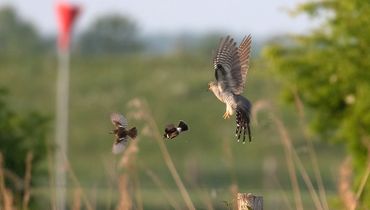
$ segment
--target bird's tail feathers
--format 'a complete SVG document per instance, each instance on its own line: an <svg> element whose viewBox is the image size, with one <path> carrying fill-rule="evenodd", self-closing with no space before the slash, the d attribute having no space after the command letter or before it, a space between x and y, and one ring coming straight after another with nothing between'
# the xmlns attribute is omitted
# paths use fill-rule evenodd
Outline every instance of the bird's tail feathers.
<svg viewBox="0 0 370 210"><path fill-rule="evenodd" d="M236 112L236 122L237 126L236 131L236 135L239 142L240 137L243 131L243 142L245 142L245 136L248 131L248 135L249 141L250 142L252 138L250 128L250 120L251 104L248 99L247 99L242 96L238 96L236 99L237 103Z"/></svg>
<svg viewBox="0 0 370 210"><path fill-rule="evenodd" d="M129 136L133 139L135 139L137 135L138 132L137 131L136 127L131 128L128 132L128 136Z"/></svg>
<svg viewBox="0 0 370 210"><path fill-rule="evenodd" d="M183 131L187 131L188 130L188 126L185 122L180 120L178 127L182 128L181 129L181 133Z"/></svg>
<svg viewBox="0 0 370 210"><path fill-rule="evenodd" d="M239 110L243 112L248 116L249 116L252 108L252 106L249 100L246 98L240 95L236 96L235 98L237 105L237 110Z"/></svg>

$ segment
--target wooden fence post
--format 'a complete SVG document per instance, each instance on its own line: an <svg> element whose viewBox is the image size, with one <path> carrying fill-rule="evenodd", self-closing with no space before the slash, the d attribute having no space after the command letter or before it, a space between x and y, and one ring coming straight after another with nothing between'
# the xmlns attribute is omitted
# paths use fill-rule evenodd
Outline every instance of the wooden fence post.
<svg viewBox="0 0 370 210"><path fill-rule="evenodd" d="M238 193L237 196L237 202L238 210L263 210L263 197L261 196L255 196L250 193Z"/></svg>

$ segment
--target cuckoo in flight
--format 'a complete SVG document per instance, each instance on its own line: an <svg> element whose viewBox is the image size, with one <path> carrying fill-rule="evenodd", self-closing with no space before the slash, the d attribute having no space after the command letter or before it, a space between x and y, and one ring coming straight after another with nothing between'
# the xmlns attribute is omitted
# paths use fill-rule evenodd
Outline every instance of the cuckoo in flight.
<svg viewBox="0 0 370 210"><path fill-rule="evenodd" d="M128 124L126 119L122 114L116 113L112 113L110 118L112 123L115 127L116 128L110 132L115 135L115 141L113 145L112 151L115 155L123 151L126 147L129 139L128 137L132 138L130 139L135 139L137 135L137 131L136 127L134 127L128 130Z"/></svg>
<svg viewBox="0 0 370 210"><path fill-rule="evenodd" d="M248 72L251 47L251 36L249 35L244 38L239 47L237 46L235 41L229 36L221 39L219 46L214 56L213 62L214 64L214 72L216 80L209 83L209 88L220 101L226 104L226 111L223 115L224 119L229 118L235 111L236 115L236 135L239 142L242 132L243 134L243 143L245 143L246 132L248 132L249 141L251 141L250 125L250 118L251 104L249 100L242 96L244 90L247 72Z"/></svg>

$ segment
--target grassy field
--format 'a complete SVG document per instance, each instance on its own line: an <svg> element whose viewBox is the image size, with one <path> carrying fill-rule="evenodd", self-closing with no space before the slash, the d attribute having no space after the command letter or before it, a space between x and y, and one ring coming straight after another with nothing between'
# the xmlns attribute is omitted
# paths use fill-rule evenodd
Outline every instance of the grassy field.
<svg viewBox="0 0 370 210"><path fill-rule="evenodd" d="M69 180L69 197L72 204L75 190L80 185L87 199L95 209L116 209L120 191L118 185L120 175L128 175L133 183L131 187L132 197L141 198L144 209L173 209L162 191L167 191L182 209L185 205L177 187L165 163L160 149L147 122L132 116L135 111L129 104L133 99L146 101L160 133L168 123L176 123L181 119L186 121L190 126L190 130L173 141L165 141L166 146L192 200L197 209L208 209L207 203L218 209L227 209L223 201L232 201L232 192L234 188L241 192L251 192L258 195L264 195L265 209L288 209L284 199L284 194L294 210L293 194L283 147L278 129L271 116L271 112L284 123L292 140L295 150L316 186L308 151L294 106L287 106L279 100L279 84L261 60L255 59L248 74L246 90L244 94L254 103L262 100L271 102L274 110L261 110L252 126L253 142L245 144L237 143L234 137L235 125L234 118L227 120L222 119L225 107L207 90L207 83L213 79L211 57L203 56L175 55L159 57L140 56L81 57L77 55L71 59L69 163L79 183L73 179ZM21 111L35 109L53 118L55 106L56 59L53 55L42 56L22 57L12 56L0 57L0 68L1 86L7 87L10 92L9 103L17 110ZM108 133L112 128L109 119L110 112L120 112L128 116L130 125L139 127L139 138L137 144L138 151L135 156L134 169L119 166L120 156L114 156L111 152L113 137ZM343 149L336 146L325 144L310 136L316 149L321 173L329 201L336 196L336 177L338 165L343 159ZM307 210L315 208L310 195L298 171L297 173L304 204ZM164 183L165 187L159 187L148 174L149 169ZM50 190L47 185L34 191L36 195L46 195ZM48 136L53 140L53 122Z"/></svg>

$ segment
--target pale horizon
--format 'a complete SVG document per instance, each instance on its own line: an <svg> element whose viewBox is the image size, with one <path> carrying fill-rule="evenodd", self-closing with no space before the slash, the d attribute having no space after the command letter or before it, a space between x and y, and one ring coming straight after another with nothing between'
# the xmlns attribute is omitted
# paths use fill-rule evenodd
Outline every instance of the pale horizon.
<svg viewBox="0 0 370 210"><path fill-rule="evenodd" d="M112 0L101 1L95 0L76 0L72 1L66 1L82 6L82 12L76 25L76 32L82 31L98 17L102 15L111 13L125 15L132 19L137 23L142 34L168 34L191 33L205 33L215 31L225 31L236 34L252 34L255 36L268 36L281 33L303 33L308 31L315 23L311 21L306 16L290 17L287 10L293 8L304 1L300 0L279 0L281 1L267 0L250 3L240 0L214 2L210 0L202 1L191 0L185 1L181 1L177 0L173 1L169 0L152 1L138 0L134 2L125 0L119 2ZM13 0L5 0L0 5L1 6L9 5L16 9L17 13L24 19L34 24L39 31L45 35L55 34L57 30L55 11L55 5L57 1L49 0L38 0L36 5L35 1Z"/></svg>

